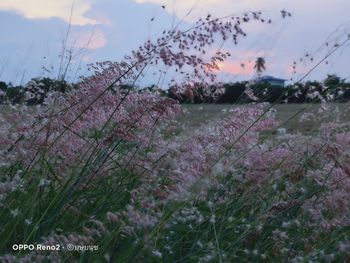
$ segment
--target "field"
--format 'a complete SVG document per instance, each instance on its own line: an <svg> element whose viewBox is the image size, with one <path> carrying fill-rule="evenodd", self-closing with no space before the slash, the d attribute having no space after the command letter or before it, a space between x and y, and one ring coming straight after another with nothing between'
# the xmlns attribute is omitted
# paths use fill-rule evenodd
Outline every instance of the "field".
<svg viewBox="0 0 350 263"><path fill-rule="evenodd" d="M350 103L333 103L327 105L328 109L327 112L318 112L322 104L315 103L313 104L276 104L273 108L276 112L276 117L279 122L281 127L286 128L287 132L294 133L311 134L317 132L322 122L326 122L338 120L344 123L350 123ZM184 117L180 118L180 121L184 123L185 130L197 128L203 125L203 126L210 125L210 123L230 115L229 110L235 107L240 107L236 105L224 104L184 104L183 106L187 113ZM306 120L308 121L301 121L300 118L304 113L314 114Z"/></svg>
<svg viewBox="0 0 350 263"><path fill-rule="evenodd" d="M324 111L320 112L321 104L317 103L311 104L280 104L274 105L272 109L276 112L276 118L279 122L279 126L286 129L287 132L292 133L312 134L317 132L323 122L329 122L337 120L345 124L350 124L350 103L331 103L327 104L327 112ZM230 109L243 106L228 104L182 104L184 114L178 117L178 121L183 124L182 131L186 133L202 127L207 127L214 124L213 123L230 115ZM18 108L13 109L9 106L5 105L0 105L1 117L5 119L10 119L11 113L18 111ZM26 107L24 118L28 114L33 115L39 111L36 107ZM310 115L305 121L301 120L303 114ZM20 122L22 118L19 118L15 121Z"/></svg>
<svg viewBox="0 0 350 263"><path fill-rule="evenodd" d="M102 133L86 133L86 121L80 121L74 132L66 131L72 117L49 117L38 127L32 126L34 114L49 112L49 107L2 107L2 127L1 200L1 239L2 262L117 262L347 262L349 258L349 198L350 181L348 177L349 159L348 104L329 104L326 111L319 112L320 104L274 105L275 114L263 114L268 105L183 105L184 114L176 104L168 107L175 107L160 124L163 99L159 98L159 106L152 106L153 114L141 115L136 111L145 112L144 98L140 96L140 109L119 112L142 123L132 134L128 122L122 131L109 124L112 133L107 133L107 140L101 141ZM313 113L312 119L299 120L302 113ZM35 249L19 249L18 244L31 244ZM280 127L286 128L286 132L277 132ZM65 135L55 133L48 134L56 129ZM94 132L95 124L89 129ZM83 125L82 133L77 133Z"/></svg>

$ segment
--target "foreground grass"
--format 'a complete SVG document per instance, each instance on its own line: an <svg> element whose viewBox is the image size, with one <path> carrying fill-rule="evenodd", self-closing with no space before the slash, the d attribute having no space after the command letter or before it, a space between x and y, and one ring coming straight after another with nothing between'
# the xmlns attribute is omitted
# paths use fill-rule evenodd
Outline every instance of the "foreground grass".
<svg viewBox="0 0 350 263"><path fill-rule="evenodd" d="M127 227L130 223L121 218L112 220L106 216L111 211L126 211L130 201L130 192L140 185L139 178L126 171L116 171L114 175L97 181L90 185L78 183L75 177L62 184L54 180L46 181L33 171L26 174L19 188L5 198L1 213L1 250L5 254L10 253L20 258L24 257L27 261L34 260L40 255L51 255L53 251L13 251L12 244L45 244L60 245L59 254L62 262L216 262L285 262L292 258L300 258L299 262L321 262L328 258L330 262L346 262L349 258L348 254L339 252L339 243L350 238L350 233L347 227L328 233L320 231L315 235L315 231L308 224L308 219L301 208L305 201L317 196L323 189L305 178L297 183L304 189L303 193L295 192L286 198L284 190L286 186L284 178L270 182L264 187L256 188L231 176L221 177L219 187L210 188L205 198L168 202L164 204L158 204L157 209L163 209L159 222L152 226L143 228L137 226ZM82 243L99 246L97 251L68 251L65 239L60 237L68 237L68 243ZM10 178L19 173L24 173L22 167L12 167L8 173ZM139 218L141 226L146 218ZM273 204L283 199L279 206ZM52 236L51 241L42 237ZM310 236L315 237L310 244Z"/></svg>
<svg viewBox="0 0 350 263"><path fill-rule="evenodd" d="M127 168L114 169L106 174L99 173L99 169L106 161L112 148L120 153L126 153L132 146L125 142L95 150L83 161L68 169L65 176L45 158L45 154L40 156L38 164L29 168L20 163L1 168L1 210L0 214L1 230L0 250L2 262L206 262L349 262L350 227L345 225L329 229L317 225L303 207L314 203L328 192L324 184L319 184L314 178L306 176L308 172L323 168L320 160L315 157L318 152L297 156L299 170L290 169L277 176L273 173L280 167L271 167L264 172L266 176L263 181L247 180L248 167L216 174L213 183L203 180L192 186L187 197L164 199L157 190L170 184L166 176L159 182L148 182L143 175L138 174ZM18 250L13 246L20 244L40 244L58 247L59 250ZM145 201L135 202L133 196L139 195L143 188L149 188ZM323 211L325 218L333 218L332 211ZM86 247L76 249L70 250L69 245ZM200 113L204 109L195 109ZM170 136L167 140L175 139Z"/></svg>

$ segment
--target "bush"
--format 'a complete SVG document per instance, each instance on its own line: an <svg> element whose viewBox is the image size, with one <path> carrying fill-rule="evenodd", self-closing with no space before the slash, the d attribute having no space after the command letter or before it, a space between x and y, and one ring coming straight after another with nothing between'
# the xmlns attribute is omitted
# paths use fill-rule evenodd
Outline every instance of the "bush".
<svg viewBox="0 0 350 263"><path fill-rule="evenodd" d="M5 98L7 100L14 104L22 103L24 100L24 91L22 87L20 86L14 86L16 87L11 87L7 88Z"/></svg>

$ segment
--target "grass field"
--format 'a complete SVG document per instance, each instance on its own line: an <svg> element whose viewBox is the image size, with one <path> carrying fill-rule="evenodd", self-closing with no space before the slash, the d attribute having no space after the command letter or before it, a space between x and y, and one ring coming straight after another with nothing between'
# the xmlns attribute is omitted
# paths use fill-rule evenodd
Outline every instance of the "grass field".
<svg viewBox="0 0 350 263"><path fill-rule="evenodd" d="M337 120L344 123L350 123L350 103L337 103L327 104L327 111L320 112L321 104L314 103L316 104L278 104L273 107L276 113L276 118L280 123L280 127L286 128L288 133L294 133L299 132L305 134L311 134L317 131L322 122L329 122ZM222 104L183 104L184 113L178 120L183 123L184 130L191 131L200 127L211 125L211 123L221 119L230 115L230 109L237 107L241 107L246 105ZM10 115L13 111L18 111L17 107L13 109L5 105L0 105L0 116L5 119L11 118ZM39 108L33 107L26 107L23 113L23 116L37 113ZM301 121L303 114L309 116L303 121ZM22 115L20 111L19 115ZM14 120L19 121L20 119Z"/></svg>
<svg viewBox="0 0 350 263"><path fill-rule="evenodd" d="M327 121L336 120L338 124L349 123L349 104L330 104L327 111L319 111L321 104L275 105L274 109L281 126L296 135L275 136L274 121L255 123L258 128L250 127L251 116L263 115L264 107L249 105L183 105L185 113L178 117L176 127L180 130L172 136L164 136L165 127L173 127L173 122L158 129L150 126L150 132L134 140L127 138L123 141L116 137L114 141L102 144L93 151L84 150L75 137L84 137L88 142L97 143L87 136L66 136L52 152L44 148L48 138L45 132L35 132L19 141L20 148L14 147L0 167L0 204L2 208L0 215L0 233L3 237L0 241L0 262L155 262L297 262L350 262L349 204L350 134L342 125L334 127L334 133L317 134L318 128ZM26 123L31 115L43 112L48 108L2 106L0 114L0 130L5 131L0 139L15 141L20 133L11 134L11 127ZM32 149L37 133L44 139L43 148L37 148L40 154L35 163L28 165L27 157L36 156L36 152ZM16 246L21 243L56 247L52 250L17 250ZM229 114L232 107L245 107L242 113ZM313 115L300 123L300 117L304 113ZM10 149L1 144L0 151ZM204 129L215 125L215 129ZM139 129L140 135L145 130Z"/></svg>
<svg viewBox="0 0 350 263"><path fill-rule="evenodd" d="M335 103L328 105L329 109L325 112L319 112L321 105L319 104L278 104L273 107L276 111L276 116L279 121L281 126L287 129L287 132L293 133L298 132L305 134L311 134L317 131L323 121L324 122L338 120L341 122L348 123L350 122L350 116L349 112L350 108L350 103ZM184 115L181 119L185 126L191 130L210 123L214 121L229 115L229 110L235 107L242 107L238 105L224 104L185 104L183 106L187 114ZM300 120L303 114L311 116L304 121ZM308 114L314 114L312 116Z"/></svg>

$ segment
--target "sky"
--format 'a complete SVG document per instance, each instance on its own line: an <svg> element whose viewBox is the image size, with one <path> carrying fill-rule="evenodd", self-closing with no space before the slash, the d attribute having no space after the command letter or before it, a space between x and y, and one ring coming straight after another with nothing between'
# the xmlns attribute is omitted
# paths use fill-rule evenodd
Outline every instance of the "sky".
<svg viewBox="0 0 350 263"><path fill-rule="evenodd" d="M266 74L294 81L301 77L320 60L324 57L332 45L337 44L350 33L349 0L233 0L0 0L0 80L17 84L23 84L33 77L47 76L55 78L65 70L66 60L60 56L64 47L74 53L67 74L67 81L76 81L79 76L87 74L86 64L105 60L118 61L149 39L155 39L164 30L181 21L181 27L185 29L200 17L206 17L208 13L219 17L251 11L262 11L263 15L272 19L272 25L250 24L244 28L249 35L236 46L227 44L223 47L232 54L231 59L220 65L219 79L226 82L251 79L254 75L253 63L256 58L262 55L266 61ZM327 74L337 74L344 78L350 78L349 64L350 47L346 45L327 59L308 75L308 79L324 79ZM155 82L154 74L147 74L138 85L148 85ZM283 8L292 14L291 18L281 19L280 12ZM296 74L292 68L294 60L298 62Z"/></svg>

